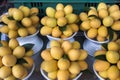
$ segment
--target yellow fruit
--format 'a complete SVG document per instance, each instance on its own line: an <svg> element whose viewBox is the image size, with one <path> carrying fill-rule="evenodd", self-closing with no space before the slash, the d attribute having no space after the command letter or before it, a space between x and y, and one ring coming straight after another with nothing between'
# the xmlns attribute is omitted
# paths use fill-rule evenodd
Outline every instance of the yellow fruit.
<svg viewBox="0 0 120 80"><path fill-rule="evenodd" d="M81 47L80 43L77 41L76 41L72 42L72 44L73 48L78 49L82 48Z"/></svg>
<svg viewBox="0 0 120 80"><path fill-rule="evenodd" d="M17 38L18 36L18 32L15 30L9 30L8 35L9 38Z"/></svg>
<svg viewBox="0 0 120 80"><path fill-rule="evenodd" d="M16 80L16 78L12 75L9 76L3 80Z"/></svg>
<svg viewBox="0 0 120 80"><path fill-rule="evenodd" d="M42 26L42 28L40 30L40 34L45 36L46 35L52 34L52 28L48 26Z"/></svg>
<svg viewBox="0 0 120 80"><path fill-rule="evenodd" d="M103 78L108 78L107 74L107 70L103 71L99 71L98 74Z"/></svg>
<svg viewBox="0 0 120 80"><path fill-rule="evenodd" d="M103 21L102 21L104 26L109 27L112 25L114 20L113 19L111 16L108 16L104 18Z"/></svg>
<svg viewBox="0 0 120 80"><path fill-rule="evenodd" d="M52 19L55 15L55 9L51 7L47 7L46 10L46 14L48 17L52 17Z"/></svg>
<svg viewBox="0 0 120 80"><path fill-rule="evenodd" d="M5 26L0 27L0 32L3 33L8 34L9 30L8 26L7 25L3 25Z"/></svg>
<svg viewBox="0 0 120 80"><path fill-rule="evenodd" d="M1 68L3 64L2 61L2 57L0 55L0 66Z"/></svg>
<svg viewBox="0 0 120 80"><path fill-rule="evenodd" d="M41 63L41 67L44 71L48 72L52 72L57 70L58 69L57 65L57 61L55 60L49 60L47 61L48 60L44 61Z"/></svg>
<svg viewBox="0 0 120 80"><path fill-rule="evenodd" d="M13 30L17 30L18 29L17 22L13 20L11 20L10 22L9 20L8 27L9 29Z"/></svg>
<svg viewBox="0 0 120 80"><path fill-rule="evenodd" d="M120 49L119 45L115 42L111 41L113 42L109 42L107 48L108 46L108 50L117 51Z"/></svg>
<svg viewBox="0 0 120 80"><path fill-rule="evenodd" d="M64 53L62 48L54 46L55 47L52 47L50 51L51 55L54 59L60 59L63 55Z"/></svg>
<svg viewBox="0 0 120 80"><path fill-rule="evenodd" d="M55 40L51 40L50 43L50 48L51 48L55 46L61 47L59 46L61 46L59 41Z"/></svg>
<svg viewBox="0 0 120 80"><path fill-rule="evenodd" d="M17 39L13 39L15 38L9 40L9 44L8 44L11 49L15 49L18 45L19 47L19 41L18 43Z"/></svg>
<svg viewBox="0 0 120 80"><path fill-rule="evenodd" d="M79 59L80 55L80 53L79 49L70 49L68 52L68 56L71 61L75 61Z"/></svg>
<svg viewBox="0 0 120 80"><path fill-rule="evenodd" d="M96 10L92 9L90 9L88 13L88 16L93 15L98 16L98 14Z"/></svg>
<svg viewBox="0 0 120 80"><path fill-rule="evenodd" d="M47 60L52 60L54 58L51 56L50 49L45 49L47 50L43 50L41 53L41 55L42 59Z"/></svg>
<svg viewBox="0 0 120 80"><path fill-rule="evenodd" d="M103 8L104 9L101 9L98 11L99 17L103 19L104 18L108 16L108 11L107 10Z"/></svg>
<svg viewBox="0 0 120 80"><path fill-rule="evenodd" d="M68 41L63 41L63 42L61 46L63 49L66 55L71 48L72 50L72 43L71 42L67 40Z"/></svg>
<svg viewBox="0 0 120 80"><path fill-rule="evenodd" d="M81 70L85 70L89 67L88 66L87 62L83 60L79 60L78 63L80 67Z"/></svg>
<svg viewBox="0 0 120 80"><path fill-rule="evenodd" d="M6 78L12 74L12 69L11 68L6 66L2 66L0 69L0 78L4 79L5 78Z"/></svg>
<svg viewBox="0 0 120 80"><path fill-rule="evenodd" d="M55 80L57 77L57 71L52 71L54 72L49 72L48 75L49 78L53 80Z"/></svg>
<svg viewBox="0 0 120 80"><path fill-rule="evenodd" d="M21 22L23 26L28 27L32 26L32 20L30 18L24 17L26 18L23 18Z"/></svg>
<svg viewBox="0 0 120 80"><path fill-rule="evenodd" d="M10 54L12 54L12 50L8 47L7 46L3 46L1 47L0 48L0 56L4 56Z"/></svg>
<svg viewBox="0 0 120 80"><path fill-rule="evenodd" d="M115 21L111 27L113 30L118 31L120 30L120 21Z"/></svg>
<svg viewBox="0 0 120 80"><path fill-rule="evenodd" d="M106 3L102 2L100 2L97 7L98 12L100 9L106 9L107 11L107 7L108 8Z"/></svg>
<svg viewBox="0 0 120 80"><path fill-rule="evenodd" d="M71 28L70 28L68 29L67 29L64 31L63 32L64 35L68 37L72 36L73 32Z"/></svg>
<svg viewBox="0 0 120 80"><path fill-rule="evenodd" d="M24 37L28 36L28 32L26 28L19 28L18 31L18 33L20 37Z"/></svg>
<svg viewBox="0 0 120 80"><path fill-rule="evenodd" d="M57 77L58 80L69 80L69 78L70 74L68 70L58 70Z"/></svg>
<svg viewBox="0 0 120 80"><path fill-rule="evenodd" d="M70 66L70 61L68 59L62 58L60 59L59 59L57 64L59 69L62 70L67 70Z"/></svg>
<svg viewBox="0 0 120 80"><path fill-rule="evenodd" d="M25 54L25 48L21 46L17 46L13 51L13 55L14 55L18 58L22 58Z"/></svg>
<svg viewBox="0 0 120 80"><path fill-rule="evenodd" d="M15 56L13 55L5 55L4 57L3 55L2 62L5 66L14 66L16 64L17 60Z"/></svg>
<svg viewBox="0 0 120 80"><path fill-rule="evenodd" d="M72 13L73 12L73 8L72 5L67 5L64 7L64 11L66 15Z"/></svg>
<svg viewBox="0 0 120 80"><path fill-rule="evenodd" d="M1 40L0 42L2 45L3 46L8 46L8 42L4 40Z"/></svg>
<svg viewBox="0 0 120 80"><path fill-rule="evenodd" d="M24 55L29 57L33 55L34 53L34 51L32 49L28 51L25 53L26 54Z"/></svg>
<svg viewBox="0 0 120 80"><path fill-rule="evenodd" d="M39 17L35 15L34 15L29 18L32 20L32 24L34 25L38 23L39 23Z"/></svg>
<svg viewBox="0 0 120 80"><path fill-rule="evenodd" d="M57 10L55 13L55 18L57 18L57 19L61 17L64 17L65 14L63 10Z"/></svg>
<svg viewBox="0 0 120 80"><path fill-rule="evenodd" d="M32 27L27 28L28 33L32 35L33 34L37 32L37 30L34 26L30 26Z"/></svg>
<svg viewBox="0 0 120 80"><path fill-rule="evenodd" d="M17 9L15 9L13 13L13 18L18 21L22 20L24 16L23 12L21 10Z"/></svg>
<svg viewBox="0 0 120 80"><path fill-rule="evenodd" d="M18 9L16 8L9 8L8 11L9 16L13 16L13 13L14 9Z"/></svg>
<svg viewBox="0 0 120 80"><path fill-rule="evenodd" d="M83 12L82 11L79 15L79 19L82 21L84 21L88 20L88 16L87 13Z"/></svg>
<svg viewBox="0 0 120 80"><path fill-rule="evenodd" d="M112 41L116 41L118 37L118 36L116 32L113 33L113 37Z"/></svg>
<svg viewBox="0 0 120 80"><path fill-rule="evenodd" d="M30 8L26 6L23 6L19 9L23 12L24 17L28 17L30 14Z"/></svg>
<svg viewBox="0 0 120 80"><path fill-rule="evenodd" d="M56 27L57 25L57 20L54 18L48 18L46 21L46 25L50 27Z"/></svg>
<svg viewBox="0 0 120 80"><path fill-rule="evenodd" d="M57 19L57 22L58 26L63 27L67 24L67 19L65 17L61 17Z"/></svg>
<svg viewBox="0 0 120 80"><path fill-rule="evenodd" d="M70 79L71 79L75 78L78 74L70 74Z"/></svg>
<svg viewBox="0 0 120 80"><path fill-rule="evenodd" d="M79 74L81 70L80 65L76 62L71 62L71 64L69 68L70 73L75 74Z"/></svg>
<svg viewBox="0 0 120 80"><path fill-rule="evenodd" d="M97 50L96 52L95 50L94 56L105 55L106 53L106 51L104 50Z"/></svg>
<svg viewBox="0 0 120 80"><path fill-rule="evenodd" d="M96 37L97 35L97 29L95 28L90 28L87 33L88 38L91 38L92 39Z"/></svg>
<svg viewBox="0 0 120 80"><path fill-rule="evenodd" d="M86 20L82 22L80 26L81 27L85 30L89 30L91 28L90 24L90 20Z"/></svg>
<svg viewBox="0 0 120 80"><path fill-rule="evenodd" d="M110 66L110 63L106 61L102 60L95 60L95 61L93 65L95 70L98 71L103 71L107 70Z"/></svg>
<svg viewBox="0 0 120 80"><path fill-rule="evenodd" d="M120 39L117 39L115 42L120 45Z"/></svg>
<svg viewBox="0 0 120 80"><path fill-rule="evenodd" d="M90 26L93 28L99 28L101 25L101 21L98 19L92 19L90 22Z"/></svg>
<svg viewBox="0 0 120 80"><path fill-rule="evenodd" d="M102 42L106 40L106 37L105 37L98 35L97 35L96 39L98 40L96 41Z"/></svg>
<svg viewBox="0 0 120 80"><path fill-rule="evenodd" d="M108 29L104 26L102 26L98 28L98 35L102 37L107 37L108 33Z"/></svg>
<svg viewBox="0 0 120 80"><path fill-rule="evenodd" d="M28 63L23 63L22 65L27 69L32 69L34 62L33 58L29 57L23 57L23 59Z"/></svg>
<svg viewBox="0 0 120 80"><path fill-rule="evenodd" d="M67 19L67 20L69 24L74 23L77 21L78 17L76 14L72 13L68 14L64 17Z"/></svg>
<svg viewBox="0 0 120 80"><path fill-rule="evenodd" d="M78 25L73 23L74 24L71 24L69 25L73 32L78 32L79 30L79 26Z"/></svg>
<svg viewBox="0 0 120 80"><path fill-rule="evenodd" d="M88 52L86 50L80 49L79 52L80 50L80 55L78 60L85 60L87 57L88 56Z"/></svg>
<svg viewBox="0 0 120 80"><path fill-rule="evenodd" d="M120 57L118 52L114 51L107 51L106 53L106 57L107 61L113 64L117 63L118 62Z"/></svg>
<svg viewBox="0 0 120 80"><path fill-rule="evenodd" d="M25 67L24 75L20 78L18 79L23 79L27 77L28 73L27 69Z"/></svg>
<svg viewBox="0 0 120 80"><path fill-rule="evenodd" d="M110 16L116 21L120 19L120 11L118 9L117 11L112 12L111 11Z"/></svg>
<svg viewBox="0 0 120 80"><path fill-rule="evenodd" d="M120 73L119 68L118 70L117 66L113 65L111 66L110 67L107 71L108 78L112 80L115 80L119 77Z"/></svg>
<svg viewBox="0 0 120 80"><path fill-rule="evenodd" d="M61 36L62 32L62 30L61 32L58 26L57 26L53 28L52 31L52 36L58 38Z"/></svg>
<svg viewBox="0 0 120 80"><path fill-rule="evenodd" d="M18 64L14 65L12 68L12 73L14 77L15 75L15 77L20 79L23 78L24 74L25 74L26 70L22 65Z"/></svg>
<svg viewBox="0 0 120 80"><path fill-rule="evenodd" d="M30 10L30 15L38 15L39 13L39 9L36 7L32 7Z"/></svg>
<svg viewBox="0 0 120 80"><path fill-rule="evenodd" d="M64 5L62 3L58 3L56 6L56 8L57 12L59 10L64 10Z"/></svg>
<svg viewBox="0 0 120 80"><path fill-rule="evenodd" d="M120 68L120 59L117 63L117 66L119 70Z"/></svg>
<svg viewBox="0 0 120 80"><path fill-rule="evenodd" d="M1 21L6 24L8 24L10 20L8 19L8 15L4 14L6 15L2 15L1 17Z"/></svg>
<svg viewBox="0 0 120 80"><path fill-rule="evenodd" d="M43 16L40 22L42 25L46 25L46 22L48 18L48 16L44 16L44 18Z"/></svg>
<svg viewBox="0 0 120 80"><path fill-rule="evenodd" d="M109 12L109 13L119 10L119 6L115 4L114 4L110 6L108 10Z"/></svg>

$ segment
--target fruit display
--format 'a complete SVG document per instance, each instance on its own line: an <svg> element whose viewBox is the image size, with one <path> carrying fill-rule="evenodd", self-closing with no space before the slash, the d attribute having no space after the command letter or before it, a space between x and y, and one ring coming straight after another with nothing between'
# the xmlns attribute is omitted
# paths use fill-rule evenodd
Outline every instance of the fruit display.
<svg viewBox="0 0 120 80"><path fill-rule="evenodd" d="M67 5L66 6L61 3L58 3L55 8L51 7L47 7L45 11L46 11L46 16L43 17L40 22L43 26L42 27L40 30L40 34L44 36L49 35L56 38L67 38L69 37L79 30L79 28L77 24L78 21L79 23L79 18L77 14L73 13L73 9L72 5L69 4Z"/></svg>
<svg viewBox="0 0 120 80"><path fill-rule="evenodd" d="M1 40L0 43L0 80L2 79L3 80L3 79L6 80L18 80L24 79L29 76L27 75L31 76L28 74L31 73L33 68L34 64L34 61L32 57L31 57L33 54L34 53L32 49L31 50L32 46L30 48L30 44L28 48L27 46L29 45L27 44L20 46L17 40L15 39L10 39L9 42L5 41L6 40Z"/></svg>
<svg viewBox="0 0 120 80"><path fill-rule="evenodd" d="M37 32L38 27L39 23L39 18L38 13L39 15L39 9L36 7L29 8L29 7L21 5L22 6L20 6L17 8L9 8L7 13L6 13L1 16L1 21L5 24L3 24L1 28L0 26L0 32L3 33L7 34L9 38L25 37L29 35L31 35Z"/></svg>
<svg viewBox="0 0 120 80"><path fill-rule="evenodd" d="M41 68L44 72L44 76L45 75L50 79L54 80L58 79L56 80L71 80L73 79L83 71L87 69L88 67L88 65L86 61L84 60L86 59L88 55L87 51L86 51L82 49L81 50L81 46L79 42L78 41L70 42L69 40L63 41L65 40L51 40L50 45L50 47L42 51L40 55L41 56L43 60L40 66L40 70ZM45 74L46 72L48 74Z"/></svg>
<svg viewBox="0 0 120 80"><path fill-rule="evenodd" d="M112 41L106 44L106 47L103 46L103 50L97 50L94 55L95 59L95 61L93 65L93 67L95 71L93 71L97 73L95 74L99 76L103 79L102 80L106 79L105 80L107 79L112 80L119 80L120 78L120 39L115 40L117 41Z"/></svg>
<svg viewBox="0 0 120 80"><path fill-rule="evenodd" d="M105 41L110 38L108 37L112 35L109 34L113 33L114 35L118 35L114 32L119 31L120 31L120 24L119 26L120 22L119 20L120 18L120 11L119 6L115 4L111 5L107 5L106 3L102 2L100 2L96 8L94 7L90 7L90 8L88 12L81 12L79 15L80 21L81 19L80 30L85 31L86 34L88 38L101 42Z"/></svg>

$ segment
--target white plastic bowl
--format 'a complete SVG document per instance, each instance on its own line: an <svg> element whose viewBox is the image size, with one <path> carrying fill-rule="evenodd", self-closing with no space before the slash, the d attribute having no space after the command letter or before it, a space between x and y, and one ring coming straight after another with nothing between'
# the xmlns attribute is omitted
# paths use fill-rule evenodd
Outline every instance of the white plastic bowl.
<svg viewBox="0 0 120 80"><path fill-rule="evenodd" d="M93 70L95 74L99 79L100 80L106 80L102 78L97 72L94 68L94 67L93 65Z"/></svg>
<svg viewBox="0 0 120 80"><path fill-rule="evenodd" d="M32 68L29 72L29 74L22 80L29 80L30 75L31 76L35 69L35 64L33 64Z"/></svg>
<svg viewBox="0 0 120 80"><path fill-rule="evenodd" d="M35 34L24 37L18 37L17 39L20 45L23 45L29 43L34 44L33 48L31 49L35 52L33 53L38 53L41 49L43 46L43 42L41 38L36 35L40 32L38 30Z"/></svg>
<svg viewBox="0 0 120 80"><path fill-rule="evenodd" d="M47 80L52 80L47 77L47 73L43 70L40 68L40 71L43 77ZM82 74L82 72L80 73L73 79L71 80L78 80L79 78Z"/></svg>
<svg viewBox="0 0 120 80"><path fill-rule="evenodd" d="M108 40L101 42L91 39L87 37L86 32L84 32L85 37L88 38L84 41L83 45L83 49L87 51L89 52L87 53L91 56L94 56L94 52L97 50L101 50L101 45L105 43L108 43L110 41Z"/></svg>
<svg viewBox="0 0 120 80"><path fill-rule="evenodd" d="M63 38L63 40L67 40L71 41L75 40L73 38L77 33L76 31L73 35L67 38ZM49 35L47 35L47 37L50 41L53 40L61 40L61 38L56 38Z"/></svg>

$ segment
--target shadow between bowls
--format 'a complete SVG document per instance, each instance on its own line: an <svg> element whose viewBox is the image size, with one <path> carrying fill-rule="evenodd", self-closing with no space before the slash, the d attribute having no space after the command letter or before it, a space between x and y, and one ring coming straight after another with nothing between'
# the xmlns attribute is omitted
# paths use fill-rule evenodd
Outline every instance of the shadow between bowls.
<svg viewBox="0 0 120 80"><path fill-rule="evenodd" d="M47 80L52 80L47 77L47 72L46 72L42 69L40 67L40 71L43 77ZM82 74L82 72L80 72L76 77L71 80L78 80Z"/></svg>

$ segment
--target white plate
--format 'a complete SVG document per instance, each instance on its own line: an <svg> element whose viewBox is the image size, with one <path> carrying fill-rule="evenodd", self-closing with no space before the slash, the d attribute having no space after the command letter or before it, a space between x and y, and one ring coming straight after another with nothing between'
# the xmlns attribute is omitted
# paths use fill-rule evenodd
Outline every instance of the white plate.
<svg viewBox="0 0 120 80"><path fill-rule="evenodd" d="M35 64L33 64L31 71L29 73L23 80L29 80L29 78L32 74L35 69Z"/></svg>
<svg viewBox="0 0 120 80"><path fill-rule="evenodd" d="M43 70L40 68L40 71L43 77L47 80L52 80L47 77L47 73ZM71 80L78 80L79 78L82 74L82 72L79 74L73 79Z"/></svg>
<svg viewBox="0 0 120 80"><path fill-rule="evenodd" d="M106 80L102 78L97 72L94 68L94 67L93 65L93 70L96 76L101 80Z"/></svg>

